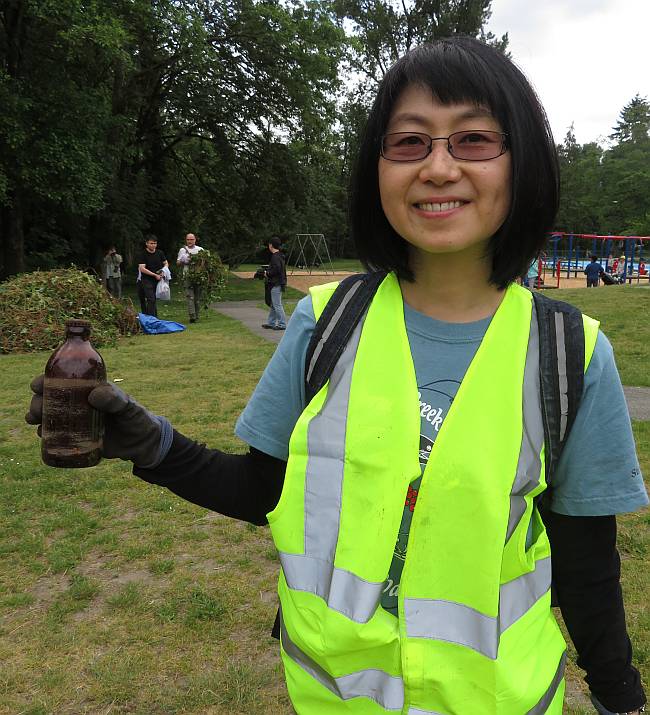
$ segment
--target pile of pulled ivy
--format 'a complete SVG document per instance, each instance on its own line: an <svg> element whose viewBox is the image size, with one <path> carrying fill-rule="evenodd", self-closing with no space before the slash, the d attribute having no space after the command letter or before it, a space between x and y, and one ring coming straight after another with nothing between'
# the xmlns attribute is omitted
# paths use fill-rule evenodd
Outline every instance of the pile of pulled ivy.
<svg viewBox="0 0 650 715"><path fill-rule="evenodd" d="M182 272L181 277L184 283L199 288L201 302L206 307L212 303L220 300L227 281L227 269L216 252L202 250L191 256L187 271Z"/></svg>
<svg viewBox="0 0 650 715"><path fill-rule="evenodd" d="M53 349L63 341L65 321L69 319L86 319L92 322L92 342L97 347L115 344L119 335L136 334L140 329L137 315L130 300L121 302L111 297L95 277L77 269L71 268L21 274L10 280L0 284L0 353L14 353Z"/></svg>

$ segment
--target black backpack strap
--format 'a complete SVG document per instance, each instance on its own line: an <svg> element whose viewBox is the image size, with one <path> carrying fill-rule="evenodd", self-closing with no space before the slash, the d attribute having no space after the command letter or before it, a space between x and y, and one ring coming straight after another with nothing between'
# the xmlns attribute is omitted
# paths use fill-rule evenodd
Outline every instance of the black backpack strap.
<svg viewBox="0 0 650 715"><path fill-rule="evenodd" d="M328 380L355 327L367 309L376 291L387 274L383 270L369 273L352 275L345 278L336 288L317 322L308 347L305 362L305 399L307 405Z"/></svg>
<svg viewBox="0 0 650 715"><path fill-rule="evenodd" d="M552 487L552 478L575 418L583 392L585 344L582 314L577 308L564 302L549 298L540 292L532 293L538 321L540 364L540 386L545 443L547 486Z"/></svg>

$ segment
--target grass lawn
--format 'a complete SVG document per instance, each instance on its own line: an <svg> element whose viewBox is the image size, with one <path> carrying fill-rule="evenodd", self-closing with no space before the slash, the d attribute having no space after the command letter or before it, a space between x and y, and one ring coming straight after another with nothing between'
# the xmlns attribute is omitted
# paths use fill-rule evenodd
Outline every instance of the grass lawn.
<svg viewBox="0 0 650 715"><path fill-rule="evenodd" d="M167 491L133 478L126 463L108 460L89 470L54 470L41 464L35 430L24 423L31 377L42 371L48 354L0 355L0 715L99 714L169 715L175 713L241 715L291 713L282 678L277 644L269 635L276 608L277 559L267 529L248 526L186 503ZM232 435L233 427L275 346L242 329L236 322L211 311L182 333L158 336L137 336L122 340L118 348L102 350L111 379L121 378L120 386L154 411L166 415L181 432L217 448L240 452L246 448ZM621 371L629 384L647 384L649 292L617 287L613 290L552 292L600 318L616 349ZM620 540L629 627L646 684L650 684L650 621L647 610L650 516L646 513L621 517ZM587 713L579 671L570 666L566 713ZM262 282L231 280L225 298L263 301ZM650 422L636 423L634 429L645 475L650 474ZM159 316L183 322L186 317L182 294L172 286L173 302L159 305Z"/></svg>
<svg viewBox="0 0 650 715"><path fill-rule="evenodd" d="M361 262L356 259L337 258L332 260L331 265L335 271L363 272L363 268ZM246 271L256 271L261 264L246 263L248 264L241 264L234 270L243 272ZM330 264L326 261L320 268L313 268L314 272L321 270L330 270ZM290 264L288 268L288 272L294 267Z"/></svg>
<svg viewBox="0 0 650 715"><path fill-rule="evenodd" d="M574 304L586 314L601 321L601 328L612 343L623 384L637 386L650 386L650 288L637 286L603 286L597 289L560 289L547 291L548 296Z"/></svg>
<svg viewBox="0 0 650 715"><path fill-rule="evenodd" d="M244 279L230 273L228 277L228 281L222 297L223 301L255 300L264 305L264 282L260 280L248 279ZM304 293L294 288L287 286L283 296L284 300L298 300L304 296Z"/></svg>

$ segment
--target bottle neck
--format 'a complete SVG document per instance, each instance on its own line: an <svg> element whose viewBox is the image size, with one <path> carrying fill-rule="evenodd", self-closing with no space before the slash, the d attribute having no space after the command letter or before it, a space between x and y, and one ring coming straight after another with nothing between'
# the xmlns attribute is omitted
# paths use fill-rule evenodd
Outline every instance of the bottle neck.
<svg viewBox="0 0 650 715"><path fill-rule="evenodd" d="M66 340L77 339L88 340L90 336L90 332L87 328L77 327L70 327L66 329Z"/></svg>

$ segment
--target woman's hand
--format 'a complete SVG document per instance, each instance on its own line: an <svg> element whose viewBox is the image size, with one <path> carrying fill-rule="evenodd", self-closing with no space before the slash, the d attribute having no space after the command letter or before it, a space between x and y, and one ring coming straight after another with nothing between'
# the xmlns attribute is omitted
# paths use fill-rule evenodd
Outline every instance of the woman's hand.
<svg viewBox="0 0 650 715"><path fill-rule="evenodd" d="M102 455L107 458L118 458L130 461L141 468L150 469L158 465L166 455L171 444L173 429L167 418L154 415L113 384L103 383L91 391L87 401L96 409L104 414L105 431L103 440ZM38 425L37 434L41 436L44 376L40 375L32 381L30 386L34 394L25 420L29 424Z"/></svg>

